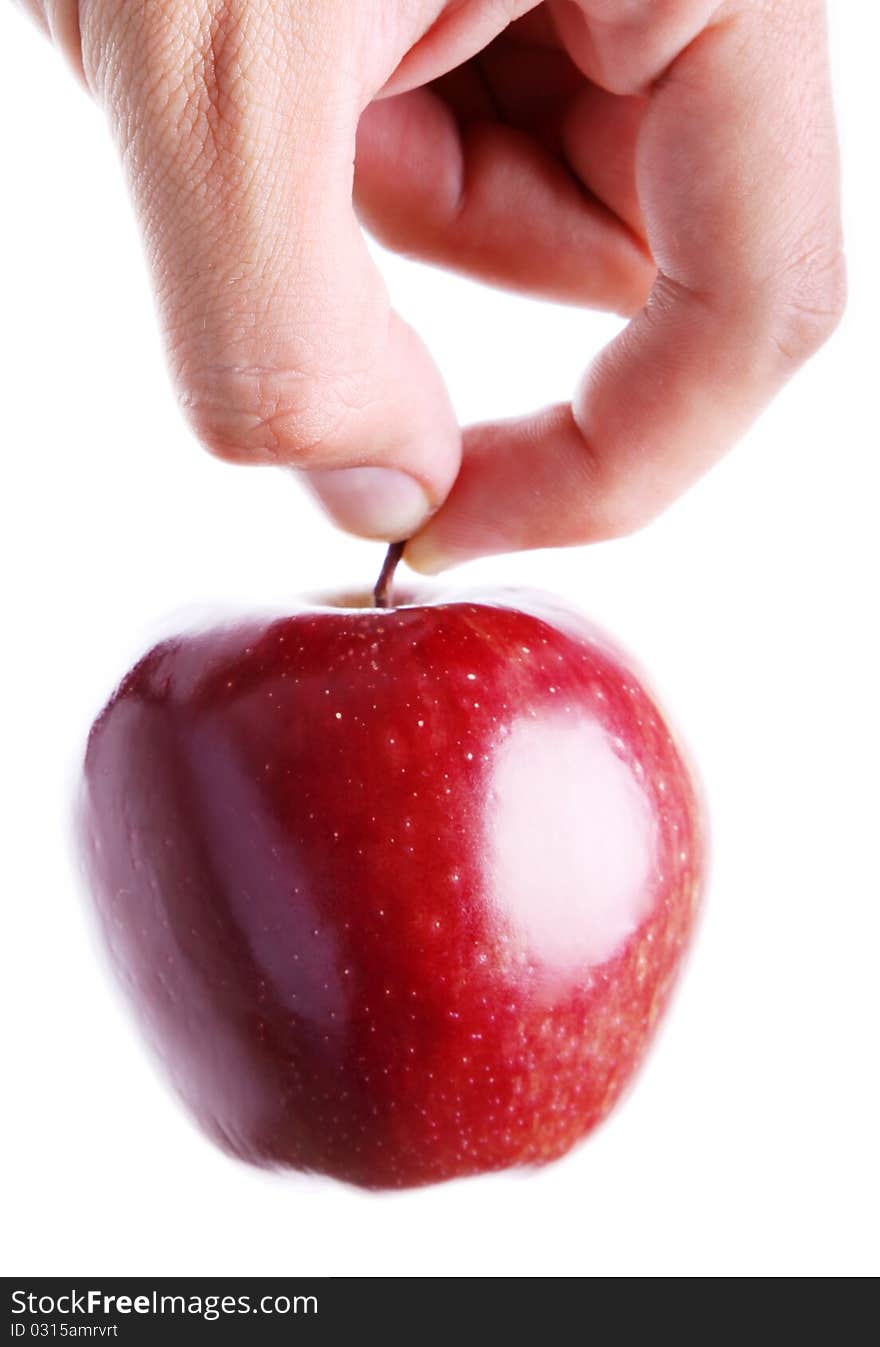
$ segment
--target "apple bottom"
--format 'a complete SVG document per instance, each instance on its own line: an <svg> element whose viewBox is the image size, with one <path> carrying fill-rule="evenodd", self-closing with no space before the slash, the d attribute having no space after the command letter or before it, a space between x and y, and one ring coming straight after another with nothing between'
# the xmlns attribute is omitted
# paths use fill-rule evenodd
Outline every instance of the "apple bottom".
<svg viewBox="0 0 880 1347"><path fill-rule="evenodd" d="M313 613L179 640L156 648L128 676L93 730L87 756L82 825L99 916L114 965L173 1084L205 1131L228 1152L257 1165L316 1171L368 1188L399 1188L556 1159L601 1121L634 1073L665 1005L690 935L703 869L700 811L690 775L657 707L621 657L589 635L510 608L451 605L376 612Z"/></svg>

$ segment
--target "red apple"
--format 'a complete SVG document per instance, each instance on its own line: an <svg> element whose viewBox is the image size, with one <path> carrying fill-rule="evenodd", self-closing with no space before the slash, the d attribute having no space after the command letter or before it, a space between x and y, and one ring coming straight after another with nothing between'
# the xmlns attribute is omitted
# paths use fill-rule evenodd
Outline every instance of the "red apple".
<svg viewBox="0 0 880 1347"><path fill-rule="evenodd" d="M92 729L86 756L82 826L101 925L118 973L177 1089L205 1130L229 1152L258 1164L319 1171L372 1189L415 1185L559 1157L605 1117L636 1068L667 1000L692 929L704 868L704 836L698 797L682 752L631 663L584 619L537 595L501 594L384 609L317 607L178 637L158 645L129 673Z"/></svg>

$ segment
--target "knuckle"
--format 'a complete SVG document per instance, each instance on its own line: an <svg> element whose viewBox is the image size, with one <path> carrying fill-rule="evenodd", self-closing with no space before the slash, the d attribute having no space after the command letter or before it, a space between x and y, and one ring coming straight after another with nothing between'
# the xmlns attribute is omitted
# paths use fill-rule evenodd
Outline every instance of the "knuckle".
<svg viewBox="0 0 880 1347"><path fill-rule="evenodd" d="M639 531L653 521L658 511L644 502L634 498L624 489L612 490L600 504L596 511L595 519L591 532L591 541L610 541L626 537Z"/></svg>
<svg viewBox="0 0 880 1347"><path fill-rule="evenodd" d="M844 313L847 293L846 266L842 247L838 242L831 246L823 245L799 251L779 279L771 334L774 346L786 361L800 365L816 352L833 333Z"/></svg>
<svg viewBox="0 0 880 1347"><path fill-rule="evenodd" d="M333 445L338 445L349 412L332 381L299 371L260 365L228 364L208 366L186 379L186 390L181 399L189 420L200 442L214 455L226 461L240 463L264 462L310 467L324 466L333 456Z"/></svg>
<svg viewBox="0 0 880 1347"><path fill-rule="evenodd" d="M636 533L653 521L661 510L655 499L649 498L648 493L640 488L640 482L629 473L619 471L609 467L596 479L590 511L589 540L597 542L619 539Z"/></svg>
<svg viewBox="0 0 880 1347"><path fill-rule="evenodd" d="M582 452L579 461L581 479L576 494L583 503L578 512L578 541L594 543L615 540L637 532L652 522L662 509L662 502L658 500L652 472L644 473L645 463L638 467L630 459L599 452L591 438L581 432Z"/></svg>

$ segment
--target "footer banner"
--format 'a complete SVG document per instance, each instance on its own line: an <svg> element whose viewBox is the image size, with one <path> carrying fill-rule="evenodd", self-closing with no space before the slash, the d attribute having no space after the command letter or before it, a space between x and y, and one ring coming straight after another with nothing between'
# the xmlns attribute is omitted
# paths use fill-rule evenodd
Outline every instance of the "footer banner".
<svg viewBox="0 0 880 1347"><path fill-rule="evenodd" d="M556 1317L569 1315L579 1295L575 1284L555 1284L549 1297L527 1279L333 1278L18 1278L2 1279L6 1326L0 1332L11 1343L86 1341L125 1344L279 1343L337 1341L346 1330L388 1337L392 1330L414 1335L447 1328L457 1336L475 1316L492 1315L493 1336L506 1322L519 1331L546 1330Z"/></svg>

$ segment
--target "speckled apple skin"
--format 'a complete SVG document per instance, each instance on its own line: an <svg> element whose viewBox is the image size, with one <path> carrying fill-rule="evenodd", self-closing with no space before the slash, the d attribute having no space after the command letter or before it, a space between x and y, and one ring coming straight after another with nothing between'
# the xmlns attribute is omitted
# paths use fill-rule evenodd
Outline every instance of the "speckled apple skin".
<svg viewBox="0 0 880 1347"><path fill-rule="evenodd" d="M79 821L100 923L117 973L174 1085L205 1131L225 1149L252 1163L321 1172L369 1188L400 1188L558 1158L605 1117L641 1060L669 995L689 940L704 876L704 820L692 774L657 706L628 660L583 619L532 594L379 610L314 608L171 639L157 646L128 674L91 730ZM549 837L522 824L532 812L552 834L557 800L566 830ZM571 818L583 818L586 841L572 835ZM604 849L596 869L583 845ZM532 782L530 745L542 760Z"/></svg>

